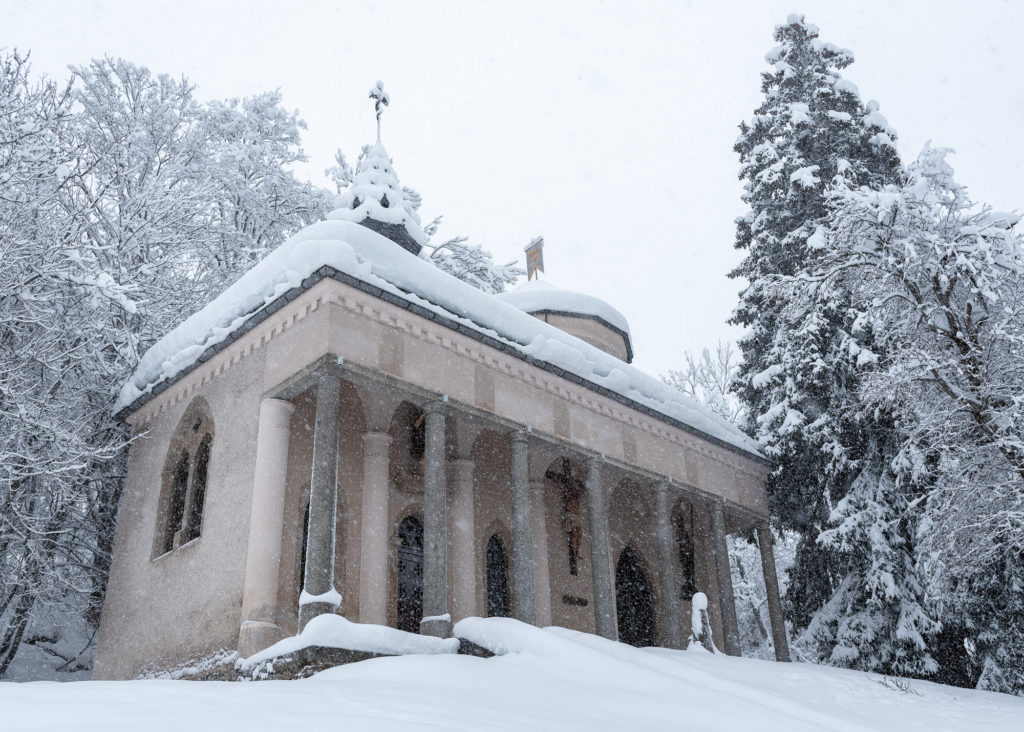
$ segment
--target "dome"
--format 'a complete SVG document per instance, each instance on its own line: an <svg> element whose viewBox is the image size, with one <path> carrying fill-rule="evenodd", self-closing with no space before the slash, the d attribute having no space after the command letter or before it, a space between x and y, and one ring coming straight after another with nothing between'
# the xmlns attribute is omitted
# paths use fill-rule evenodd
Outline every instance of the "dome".
<svg viewBox="0 0 1024 732"><path fill-rule="evenodd" d="M546 281L533 280L498 296L503 301L553 325L628 363L632 361L633 352L628 322L620 312L606 302L594 296L560 288Z"/></svg>

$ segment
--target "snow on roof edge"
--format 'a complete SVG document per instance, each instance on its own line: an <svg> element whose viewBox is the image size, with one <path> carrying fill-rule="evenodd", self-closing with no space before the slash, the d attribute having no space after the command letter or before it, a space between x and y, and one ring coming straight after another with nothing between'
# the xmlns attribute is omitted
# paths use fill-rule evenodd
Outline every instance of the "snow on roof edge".
<svg viewBox="0 0 1024 732"><path fill-rule="evenodd" d="M168 333L144 354L135 372L121 390L113 410L121 416L149 395L160 391L198 363L209 359L208 351L236 339L254 317L264 318L291 298L284 295L311 285L304 282L324 266L426 311L440 315L484 337L506 345L506 351L542 367L546 365L573 376L584 385L616 395L657 415L663 416L715 441L766 462L753 440L713 412L659 380L489 294L480 291L403 250L389 240L355 223L340 221L323 221L305 228L268 255L210 303Z"/></svg>
<svg viewBox="0 0 1024 732"><path fill-rule="evenodd" d="M603 320L611 326L623 332L627 338L632 338L627 319L621 312L602 299L593 295L564 289L544 280L532 280L514 289L497 295L499 299L514 305L525 312L531 313L548 310L592 316Z"/></svg>

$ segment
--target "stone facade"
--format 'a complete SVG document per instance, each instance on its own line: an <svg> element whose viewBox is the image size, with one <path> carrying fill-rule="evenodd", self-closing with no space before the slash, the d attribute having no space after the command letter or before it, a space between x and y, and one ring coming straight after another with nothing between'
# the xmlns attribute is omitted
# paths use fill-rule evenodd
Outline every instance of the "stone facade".
<svg viewBox="0 0 1024 732"><path fill-rule="evenodd" d="M766 524L768 508L764 487L767 462L517 357L343 280L326 277L320 279L126 415L138 439L132 445L93 677L123 678L227 647L247 656L296 631L318 612L338 612L355 621L400 626L401 555L400 526L410 516L422 525L422 632L445 635L452 621L500 606L503 596L488 573L487 548L501 546L506 557L508 612L517 619L615 636L624 601L616 570L642 572L653 609L651 638L661 646L681 647L690 629L688 591L706 592L715 636L728 652L739 653L724 534ZM181 444L200 411L213 433L200 523L166 551L167 514ZM786 653L773 566L766 574L780 658ZM692 577L680 559L680 531L692 542Z"/></svg>

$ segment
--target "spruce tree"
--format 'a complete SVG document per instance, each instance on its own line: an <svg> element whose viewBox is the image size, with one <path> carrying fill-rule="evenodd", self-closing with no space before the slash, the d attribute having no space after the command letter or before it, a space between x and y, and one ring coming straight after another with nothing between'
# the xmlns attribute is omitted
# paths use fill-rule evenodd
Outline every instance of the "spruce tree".
<svg viewBox="0 0 1024 732"><path fill-rule="evenodd" d="M916 636L907 643L898 638L903 598L926 620L912 563L912 525L896 521L897 534L879 542L870 526L885 519L866 510L877 508L892 519L904 508L903 495L895 496L890 432L896 426L888 414L865 415L857 411L859 375L878 355L853 343L849 335L853 326L848 294L835 282L810 286L810 274L823 249L829 224L828 189L836 184L879 188L897 177L900 168L892 131L874 103L862 104L855 86L838 73L854 61L850 52L818 40L818 29L796 15L774 31L779 45L765 57L773 69L762 76L764 100L736 142L749 212L737 222L736 246L747 254L732 276L748 280L731 321L749 329L739 344L744 358L735 385L748 413L746 427L777 465L768 483L772 512L778 525L801 535L786 597L788 613L797 630L809 629L810 651L820 659L857 667L927 673L933 663ZM871 643L897 643L881 655L854 641L857 627L870 631ZM819 538L833 524L864 529ZM918 637L935 630L931 621L918 623Z"/></svg>

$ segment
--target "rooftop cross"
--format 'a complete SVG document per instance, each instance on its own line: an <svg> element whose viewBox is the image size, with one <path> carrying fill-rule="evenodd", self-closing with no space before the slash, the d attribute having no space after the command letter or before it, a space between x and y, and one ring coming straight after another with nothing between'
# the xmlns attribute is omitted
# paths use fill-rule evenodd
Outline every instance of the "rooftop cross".
<svg viewBox="0 0 1024 732"><path fill-rule="evenodd" d="M388 93L384 91L382 81L378 80L375 87L371 88L369 94L369 98L375 100L375 107L377 123L377 142L381 143L380 125L383 108L389 105L390 97Z"/></svg>

